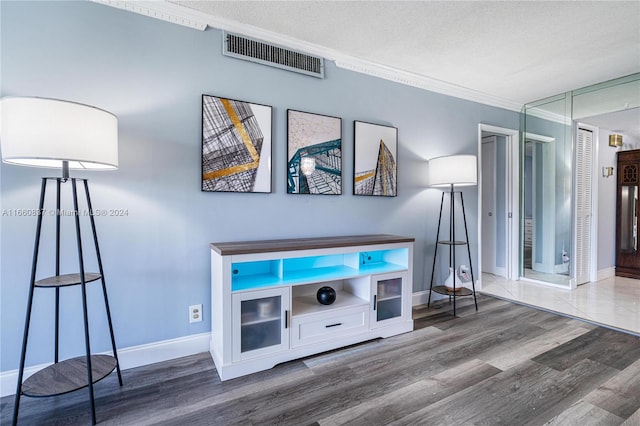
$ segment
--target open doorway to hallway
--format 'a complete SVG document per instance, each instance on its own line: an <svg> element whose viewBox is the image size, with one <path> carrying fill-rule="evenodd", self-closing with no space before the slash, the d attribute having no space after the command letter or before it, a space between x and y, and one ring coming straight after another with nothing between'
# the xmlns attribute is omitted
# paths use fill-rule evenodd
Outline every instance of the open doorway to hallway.
<svg viewBox="0 0 640 426"><path fill-rule="evenodd" d="M478 135L478 159L479 163L478 204L479 262L481 271L513 280L519 279L520 274L519 215L519 131L483 124L479 124Z"/></svg>

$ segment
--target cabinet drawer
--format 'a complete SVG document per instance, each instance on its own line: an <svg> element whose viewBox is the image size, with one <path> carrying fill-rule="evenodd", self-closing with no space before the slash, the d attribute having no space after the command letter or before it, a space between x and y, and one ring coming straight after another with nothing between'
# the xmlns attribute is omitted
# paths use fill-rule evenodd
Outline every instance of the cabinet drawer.
<svg viewBox="0 0 640 426"><path fill-rule="evenodd" d="M362 331L368 328L369 318L369 305L363 305L344 309L335 310L292 318L291 329L291 347L297 347L343 336Z"/></svg>

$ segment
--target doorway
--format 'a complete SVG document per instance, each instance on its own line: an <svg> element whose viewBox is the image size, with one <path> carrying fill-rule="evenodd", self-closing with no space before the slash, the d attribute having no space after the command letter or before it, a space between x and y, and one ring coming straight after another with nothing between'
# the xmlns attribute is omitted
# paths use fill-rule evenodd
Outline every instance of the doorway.
<svg viewBox="0 0 640 426"><path fill-rule="evenodd" d="M506 267L506 247L507 241L505 232L506 224L505 216L506 212L505 204L506 196L506 143L503 135L482 136L482 149L481 153L482 161L481 173L482 177L482 215L483 219L481 247L482 255L481 271L507 278Z"/></svg>
<svg viewBox="0 0 640 426"><path fill-rule="evenodd" d="M479 124L478 139L479 182L478 187L478 216L479 220L478 235L479 245L478 262L480 266L480 278L484 272L514 280L519 280L519 216L519 131L483 124Z"/></svg>

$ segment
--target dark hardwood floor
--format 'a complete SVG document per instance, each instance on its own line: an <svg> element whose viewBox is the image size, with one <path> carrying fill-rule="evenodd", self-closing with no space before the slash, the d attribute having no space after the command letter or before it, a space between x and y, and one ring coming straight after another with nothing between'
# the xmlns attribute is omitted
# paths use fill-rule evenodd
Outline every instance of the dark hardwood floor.
<svg viewBox="0 0 640 426"><path fill-rule="evenodd" d="M280 365L270 370L221 383L209 354L205 353L153 365L123 371L124 387L119 387L114 373L95 386L98 423L106 425L404 425L410 424L429 425L640 425L640 338L557 315L485 296L479 296L479 312L474 311L471 298L458 299L457 317L452 317L448 304L414 308L415 331L390 338L376 340ZM22 398L19 425L66 425L89 424L88 390L84 389L67 395L45 399ZM13 409L13 396L0 399L2 425L10 423Z"/></svg>

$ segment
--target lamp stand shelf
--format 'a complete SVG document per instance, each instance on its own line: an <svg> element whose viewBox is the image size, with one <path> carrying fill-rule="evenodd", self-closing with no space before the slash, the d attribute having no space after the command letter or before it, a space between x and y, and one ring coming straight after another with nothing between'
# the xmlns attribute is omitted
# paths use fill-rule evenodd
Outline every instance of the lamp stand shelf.
<svg viewBox="0 0 640 426"><path fill-rule="evenodd" d="M87 180L71 178L74 209L71 214L75 220L79 273L60 275L60 259L61 185L67 178L42 178L35 242L28 300L13 417L13 426L17 425L18 420L20 396L45 397L63 394L87 387L89 391L92 424L96 424L93 384L107 376L116 369L120 386L122 386L122 378L116 348L102 264ZM55 289L55 335L54 364L42 369L23 381L27 344L35 289L47 289ZM60 288L80 285L82 294L85 345L86 355L60 361L58 356L59 342L59 314ZM46 190L47 180L56 180L56 275L36 281L36 276ZM86 284L97 281L101 282L112 347L113 355L92 355L90 345ZM77 181L82 181L84 188L99 271L98 273L85 272L78 205Z"/></svg>
<svg viewBox="0 0 640 426"><path fill-rule="evenodd" d="M445 192L442 193L439 218L438 222L435 249L432 268L428 306L430 306L432 292L448 296L453 302L453 315L456 315L456 297L473 296L476 312L478 308L475 289L475 281L473 271L469 242L467 223L462 192L458 191L454 192L453 185L450 186L450 233L449 240L440 240L440 228L441 226ZM439 245L449 247L449 266L453 271L453 285L451 288L444 285L438 285L434 286L434 277ZM456 246L466 246L469 263L469 267L471 278L472 289L461 287L456 288ZM460 195L465 233L465 241L455 239L455 220L454 197L456 193Z"/></svg>

